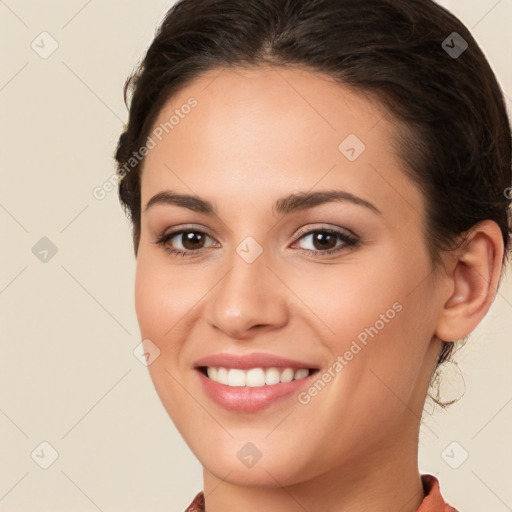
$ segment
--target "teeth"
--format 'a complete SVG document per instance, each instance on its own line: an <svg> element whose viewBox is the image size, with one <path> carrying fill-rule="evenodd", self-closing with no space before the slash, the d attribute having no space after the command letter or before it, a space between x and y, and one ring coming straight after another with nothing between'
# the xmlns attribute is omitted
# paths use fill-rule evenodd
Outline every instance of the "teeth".
<svg viewBox="0 0 512 512"><path fill-rule="evenodd" d="M246 382L246 372L240 369L230 369L228 373L228 385L233 387L244 386L245 386Z"/></svg>
<svg viewBox="0 0 512 512"><path fill-rule="evenodd" d="M274 385L279 383L280 382L280 378L281 372L276 368L270 368L266 370L265 375L265 384L268 385Z"/></svg>
<svg viewBox="0 0 512 512"><path fill-rule="evenodd" d="M238 370L244 374L245 383L243 379L241 385L245 385L251 387L256 387L261 386L265 384L265 371L261 368L253 368L245 372Z"/></svg>
<svg viewBox="0 0 512 512"><path fill-rule="evenodd" d="M285 383L287 382L291 382L294 378L294 370L290 368L286 368L281 374L280 380Z"/></svg>
<svg viewBox="0 0 512 512"><path fill-rule="evenodd" d="M207 367L207 374L210 379L216 382L234 387L260 387L266 385L274 385L280 383L286 383L304 378L309 375L309 370L304 368L295 370L291 368L286 368L282 369L276 368L252 368L248 370L236 369L228 369L221 367Z"/></svg>
<svg viewBox="0 0 512 512"><path fill-rule="evenodd" d="M210 379L217 381L218 369L213 367L208 367L207 370L207 374Z"/></svg>
<svg viewBox="0 0 512 512"><path fill-rule="evenodd" d="M222 384L228 384L228 371L224 368L219 368L217 371L217 382L221 383Z"/></svg>
<svg viewBox="0 0 512 512"><path fill-rule="evenodd" d="M294 378L296 380L306 377L309 375L309 370L307 369L299 369L295 371Z"/></svg>

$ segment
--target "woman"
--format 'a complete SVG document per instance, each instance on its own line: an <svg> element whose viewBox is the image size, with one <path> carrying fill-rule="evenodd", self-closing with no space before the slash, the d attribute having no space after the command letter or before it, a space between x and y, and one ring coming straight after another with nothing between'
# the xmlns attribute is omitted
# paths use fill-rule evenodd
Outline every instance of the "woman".
<svg viewBox="0 0 512 512"><path fill-rule="evenodd" d="M436 477L419 474L417 461L419 426L425 399L437 367L449 357L456 341L464 339L484 318L495 296L510 250L511 133L502 93L477 43L459 20L431 0L181 0L169 11L142 63L126 84L125 95L131 90L130 117L117 149L120 198L132 221L134 249L137 258L135 304L151 377L166 411L204 468L204 487L187 510L378 511L426 512L455 510L443 501Z"/></svg>

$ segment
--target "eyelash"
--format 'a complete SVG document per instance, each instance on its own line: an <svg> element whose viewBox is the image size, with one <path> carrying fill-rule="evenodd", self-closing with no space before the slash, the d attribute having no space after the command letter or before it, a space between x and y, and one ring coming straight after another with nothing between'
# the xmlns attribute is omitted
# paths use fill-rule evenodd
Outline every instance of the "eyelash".
<svg viewBox="0 0 512 512"><path fill-rule="evenodd" d="M322 256L340 252L345 249L355 248L359 245L360 241L356 236L349 235L343 232L329 228L318 228L320 229L310 230L299 234L296 242L309 235L319 233L337 236L343 243L342 245L334 248L323 251L304 249L297 249L302 253L318 255ZM162 233L154 243L159 246L162 246L167 253L177 256L190 257L194 257L196 253L204 252L201 249L196 251L183 251L167 247L166 243L173 238L178 235L189 232L194 233L198 233L213 238L203 231L190 228L186 228L167 233Z"/></svg>

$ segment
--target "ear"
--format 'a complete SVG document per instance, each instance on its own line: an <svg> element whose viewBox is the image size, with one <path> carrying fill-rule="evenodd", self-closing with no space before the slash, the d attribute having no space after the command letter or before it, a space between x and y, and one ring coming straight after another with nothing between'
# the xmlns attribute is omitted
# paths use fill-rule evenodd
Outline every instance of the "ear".
<svg viewBox="0 0 512 512"><path fill-rule="evenodd" d="M504 244L500 228L494 221L486 220L479 223L467 232L467 239L463 246L454 253L455 257L449 262L451 267L447 268L450 294L445 301L436 329L436 336L444 341L456 341L470 334L477 326L487 313L494 299L501 269L504 249Z"/></svg>

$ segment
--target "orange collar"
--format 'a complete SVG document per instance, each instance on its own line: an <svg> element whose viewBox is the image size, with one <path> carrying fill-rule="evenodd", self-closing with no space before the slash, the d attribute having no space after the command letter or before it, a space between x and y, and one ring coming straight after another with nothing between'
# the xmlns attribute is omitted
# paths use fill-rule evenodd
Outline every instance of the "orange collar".
<svg viewBox="0 0 512 512"><path fill-rule="evenodd" d="M425 497L417 512L456 512L458 511L446 503L441 496L439 482L435 476L426 474L421 476L425 495ZM196 496L185 512L205 512L205 500L203 492L201 490Z"/></svg>

